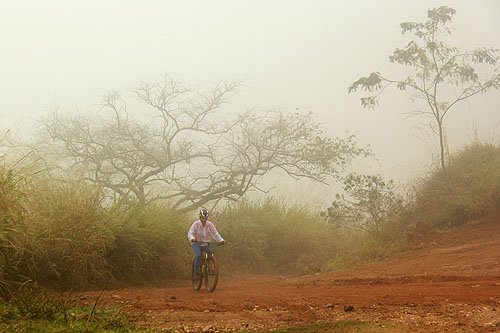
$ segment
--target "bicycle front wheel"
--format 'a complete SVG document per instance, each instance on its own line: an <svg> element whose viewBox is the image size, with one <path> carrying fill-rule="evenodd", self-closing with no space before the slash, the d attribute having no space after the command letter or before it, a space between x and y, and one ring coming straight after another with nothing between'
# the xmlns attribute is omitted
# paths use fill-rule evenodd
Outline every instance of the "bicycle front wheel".
<svg viewBox="0 0 500 333"><path fill-rule="evenodd" d="M202 274L198 274L198 272L195 272L195 270L194 259L192 263L191 278L192 282L192 286L195 291L199 291L201 288L203 279L203 275Z"/></svg>
<svg viewBox="0 0 500 333"><path fill-rule="evenodd" d="M219 266L217 261L214 256L210 256L207 260L205 267L204 266L205 283L206 291L211 292L215 291L215 290L217 286L219 275Z"/></svg>

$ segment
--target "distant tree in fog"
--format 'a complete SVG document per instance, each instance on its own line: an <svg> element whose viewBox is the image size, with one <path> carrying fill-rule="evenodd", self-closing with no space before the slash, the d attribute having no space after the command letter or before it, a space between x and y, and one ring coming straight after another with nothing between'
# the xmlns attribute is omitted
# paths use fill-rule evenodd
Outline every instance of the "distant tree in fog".
<svg viewBox="0 0 500 333"><path fill-rule="evenodd" d="M118 197L130 197L141 202L167 200L175 210L189 211L202 205L215 204L221 200L237 200L249 190L267 190L258 186L264 175L278 170L295 179L307 178L320 182L326 182L329 177L336 177L356 156L365 155L367 151L358 147L352 136L342 139L334 139L324 136L322 130L311 114L287 113L280 110L273 110L261 113L250 111L243 113L230 112L228 103L239 87L239 82L220 82L207 92L202 92L197 87L188 85L167 75L158 81L144 82L137 88L133 90L134 100L143 112L134 114L128 110L126 101L119 93L108 93L102 98L100 114L91 118L80 115L64 115L56 110L45 122L45 131L50 137L50 149L57 154L58 165L66 170L77 170L89 181L108 189Z"/></svg>
<svg viewBox="0 0 500 333"><path fill-rule="evenodd" d="M410 67L413 74L397 79L388 78L378 72L373 72L367 77L363 77L354 82L348 89L349 94L359 89L369 92L377 92L377 94L360 98L363 106L372 109L378 104L377 97L389 86L394 84L400 91L408 91L413 101L420 100L424 101L424 106L416 105L416 111L410 112L412 114L430 116L432 120L430 126L439 139L440 164L444 177L448 181L447 171L445 158L446 152L445 129L444 120L446 116L455 105L476 95L492 89L500 89L500 74L497 65L500 59L497 49L481 47L471 51L462 51L457 47L446 44L444 40L453 31L449 26L456 11L449 7L443 6L428 11L428 20L422 23L406 22L400 24L403 34L413 33L416 39L409 42L405 47L396 49L390 57L390 62ZM482 70L489 73L485 77L481 77ZM493 66L494 70L490 71L484 68L492 69L486 66Z"/></svg>
<svg viewBox="0 0 500 333"><path fill-rule="evenodd" d="M403 203L402 199L397 196L395 192L395 186L393 180L385 180L379 175L366 175L350 174L343 178L343 189L345 194L336 194L335 199L330 206L321 214L324 219L338 227L345 227L369 233L376 235L380 233L382 225L390 221L391 217L396 215L401 210Z"/></svg>

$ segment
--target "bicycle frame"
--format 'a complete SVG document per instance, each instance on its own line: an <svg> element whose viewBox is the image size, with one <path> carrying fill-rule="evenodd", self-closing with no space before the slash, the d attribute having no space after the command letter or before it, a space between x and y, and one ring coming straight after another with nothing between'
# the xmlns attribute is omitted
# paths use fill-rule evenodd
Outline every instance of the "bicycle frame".
<svg viewBox="0 0 500 333"><path fill-rule="evenodd" d="M206 247L213 243L205 242L196 242L198 245L199 243L202 250L202 254L198 272L194 272L194 260L193 258L192 271L192 286L195 291L199 291L204 279L205 281L205 287L208 292L213 292L216 288L218 281L219 271L219 267L218 262L213 252L210 253L206 251ZM200 274L194 274L196 273L202 273Z"/></svg>

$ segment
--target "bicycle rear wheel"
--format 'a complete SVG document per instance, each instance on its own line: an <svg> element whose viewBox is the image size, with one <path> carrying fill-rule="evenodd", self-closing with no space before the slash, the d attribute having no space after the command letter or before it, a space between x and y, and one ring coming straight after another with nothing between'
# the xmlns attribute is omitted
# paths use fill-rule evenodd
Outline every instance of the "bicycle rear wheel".
<svg viewBox="0 0 500 333"><path fill-rule="evenodd" d="M215 291L215 290L217 286L219 275L219 266L217 261L213 255L212 256L208 258L205 267L204 266L205 283L206 291L211 292Z"/></svg>
<svg viewBox="0 0 500 333"><path fill-rule="evenodd" d="M194 260L193 259L191 274L192 286L195 291L199 291L201 288L203 279L203 275L201 274L196 274L199 272L195 272Z"/></svg>

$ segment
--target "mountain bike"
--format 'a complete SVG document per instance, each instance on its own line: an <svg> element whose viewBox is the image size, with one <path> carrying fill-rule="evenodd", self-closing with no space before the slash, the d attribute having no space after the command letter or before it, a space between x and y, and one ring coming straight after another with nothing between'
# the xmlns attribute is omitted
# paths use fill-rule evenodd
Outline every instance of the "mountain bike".
<svg viewBox="0 0 500 333"><path fill-rule="evenodd" d="M195 291L199 291L201 288L204 279L205 281L205 287L208 292L212 292L216 289L218 281L219 275L219 263L214 254L212 249L211 253L207 252L205 249L212 244L222 245L224 243L198 242L193 243L200 245L202 250L202 254L198 272L194 272L194 257L193 259L191 272L192 286Z"/></svg>

